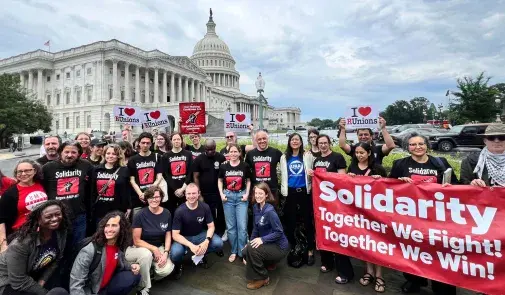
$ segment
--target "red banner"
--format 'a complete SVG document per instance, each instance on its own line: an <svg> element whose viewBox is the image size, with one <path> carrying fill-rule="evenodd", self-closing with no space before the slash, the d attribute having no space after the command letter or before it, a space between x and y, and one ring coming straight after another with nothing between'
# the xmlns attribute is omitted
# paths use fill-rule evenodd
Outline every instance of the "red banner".
<svg viewBox="0 0 505 295"><path fill-rule="evenodd" d="M179 103L179 109L181 121L180 122L180 130L182 134L201 134L206 133L206 125L205 102L196 102L194 103Z"/></svg>
<svg viewBox="0 0 505 295"><path fill-rule="evenodd" d="M317 248L340 253L390 268L489 294L505 294L505 261L502 256L502 243L505 239L505 188L480 188L464 185L456 185L445 187L434 183L410 184L387 178L375 180L369 177L341 175L334 173L324 173L316 172L313 183L313 198L315 217Z"/></svg>

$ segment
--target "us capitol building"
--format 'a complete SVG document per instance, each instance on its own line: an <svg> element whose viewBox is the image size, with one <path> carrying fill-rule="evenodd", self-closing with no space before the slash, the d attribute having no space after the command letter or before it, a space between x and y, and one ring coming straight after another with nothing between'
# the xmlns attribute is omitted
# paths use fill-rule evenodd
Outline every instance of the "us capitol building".
<svg viewBox="0 0 505 295"><path fill-rule="evenodd" d="M235 68L235 61L227 45L216 34L216 25L211 14L207 23L207 33L194 47L193 55L189 58L185 56L172 56L158 50L146 51L114 39L109 41L101 41L54 53L41 50L30 52L0 60L0 73L19 74L22 86L29 93L46 104L53 115L52 131L59 134L66 132L71 134L90 129L106 131L119 131L122 126L114 121L113 110L114 105L134 105L145 109L166 108L171 126L178 122L179 113L178 102L206 102L207 120L224 119L224 112L248 112L256 126L258 126L259 110L259 103L256 96L247 95L240 92L240 74ZM264 105L264 127L271 130L299 126L301 111L298 107L278 108ZM134 131L139 132L141 127L135 127Z"/></svg>

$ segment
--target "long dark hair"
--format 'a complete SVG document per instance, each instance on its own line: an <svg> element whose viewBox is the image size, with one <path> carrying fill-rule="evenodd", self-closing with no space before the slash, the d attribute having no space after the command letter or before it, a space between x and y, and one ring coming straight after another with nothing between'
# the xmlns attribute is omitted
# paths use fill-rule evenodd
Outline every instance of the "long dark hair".
<svg viewBox="0 0 505 295"><path fill-rule="evenodd" d="M18 162L13 172L14 177L17 181L17 170L19 165L25 163L29 164L33 167L35 174L34 172L33 181L36 183L41 183L43 178L42 167L38 163L33 160L29 159L23 159Z"/></svg>
<svg viewBox="0 0 505 295"><path fill-rule="evenodd" d="M60 207L62 214L62 219L59 227L56 231L65 232L71 228L71 223L70 219L68 215L68 210L64 203L58 200L50 200L40 204L28 215L25 223L20 227L18 231L14 233L10 239L11 240L16 238L22 241L29 236L36 237L39 235L39 220L42 213L45 209L51 206L56 206Z"/></svg>
<svg viewBox="0 0 505 295"><path fill-rule="evenodd" d="M372 169L373 167L374 169L375 161L375 156L372 149L372 145L368 144L370 143L363 142L359 142L353 147L355 147L354 151L355 150L359 147L363 148L369 155L368 158L368 168ZM355 152L351 155L352 157L352 164L357 165L358 165L359 161L356 156Z"/></svg>
<svg viewBox="0 0 505 295"><path fill-rule="evenodd" d="M316 128L312 128L308 130L307 138L308 142L308 144L312 149L312 145L310 141L310 135L312 134L316 134L314 135L319 136L320 134L319 130L316 129ZM317 146L317 141L316 143L316 148Z"/></svg>
<svg viewBox="0 0 505 295"><path fill-rule="evenodd" d="M166 133L159 133L156 137L156 138L157 139L158 135L159 136L163 137L165 141L165 149L167 152L172 150L172 143L169 137ZM158 141L156 140L155 141L155 150L159 150L159 148L156 143Z"/></svg>
<svg viewBox="0 0 505 295"><path fill-rule="evenodd" d="M304 151L303 140L299 133L293 133L289 135L288 139L288 143L286 147L285 153L286 157L287 160L291 158L293 154L293 150L291 146L291 141L293 137L298 136L300 140L301 144L298 152L298 156L302 159L303 162L303 153Z"/></svg>
<svg viewBox="0 0 505 295"><path fill-rule="evenodd" d="M181 144L181 148L184 149L185 149L186 146L183 135L179 132L173 132L172 134L171 132L170 138L170 142L171 142L174 136L178 136L180 137L182 142ZM172 143L171 144L172 146Z"/></svg>
<svg viewBox="0 0 505 295"><path fill-rule="evenodd" d="M109 219L114 218L120 216L120 222L119 224L120 228L116 243L116 245L122 252L126 251L127 247L132 246L132 238L131 227L129 222L124 213L119 211L113 211L105 215L100 221L98 225L97 230L92 237L92 241L101 246L104 246L107 242L104 231L106 225Z"/></svg>
<svg viewBox="0 0 505 295"><path fill-rule="evenodd" d="M119 147L123 150L124 150L125 159L127 160L135 154L133 147L131 143L127 141L122 141L118 143Z"/></svg>

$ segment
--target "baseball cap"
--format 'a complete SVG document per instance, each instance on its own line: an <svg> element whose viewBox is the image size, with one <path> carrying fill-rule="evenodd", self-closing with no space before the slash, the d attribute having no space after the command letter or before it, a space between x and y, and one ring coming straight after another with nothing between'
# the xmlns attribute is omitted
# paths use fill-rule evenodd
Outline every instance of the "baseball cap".
<svg viewBox="0 0 505 295"><path fill-rule="evenodd" d="M94 138L96 139L91 140L90 145L91 146L103 146L107 145L107 142L104 141L100 139Z"/></svg>

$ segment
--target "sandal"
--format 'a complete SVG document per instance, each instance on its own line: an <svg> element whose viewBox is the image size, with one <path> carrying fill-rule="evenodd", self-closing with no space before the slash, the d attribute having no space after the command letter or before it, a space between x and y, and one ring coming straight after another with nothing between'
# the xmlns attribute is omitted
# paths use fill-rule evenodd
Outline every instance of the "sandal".
<svg viewBox="0 0 505 295"><path fill-rule="evenodd" d="M363 286L367 286L376 279L374 277L373 275L369 273L366 273L360 278L359 283Z"/></svg>
<svg viewBox="0 0 505 295"><path fill-rule="evenodd" d="M340 284L346 284L350 281L346 278L341 276L337 276L335 279L335 283Z"/></svg>
<svg viewBox="0 0 505 295"><path fill-rule="evenodd" d="M332 270L332 268L327 268L326 266L322 265L320 268L320 272L325 273L331 272Z"/></svg>
<svg viewBox="0 0 505 295"><path fill-rule="evenodd" d="M237 255L235 254L231 254L229 257L229 262L232 263L235 261Z"/></svg>
<svg viewBox="0 0 505 295"><path fill-rule="evenodd" d="M375 280L375 286L374 288L377 293L384 293L385 291L385 287L386 287L384 279L380 277L377 277Z"/></svg>

